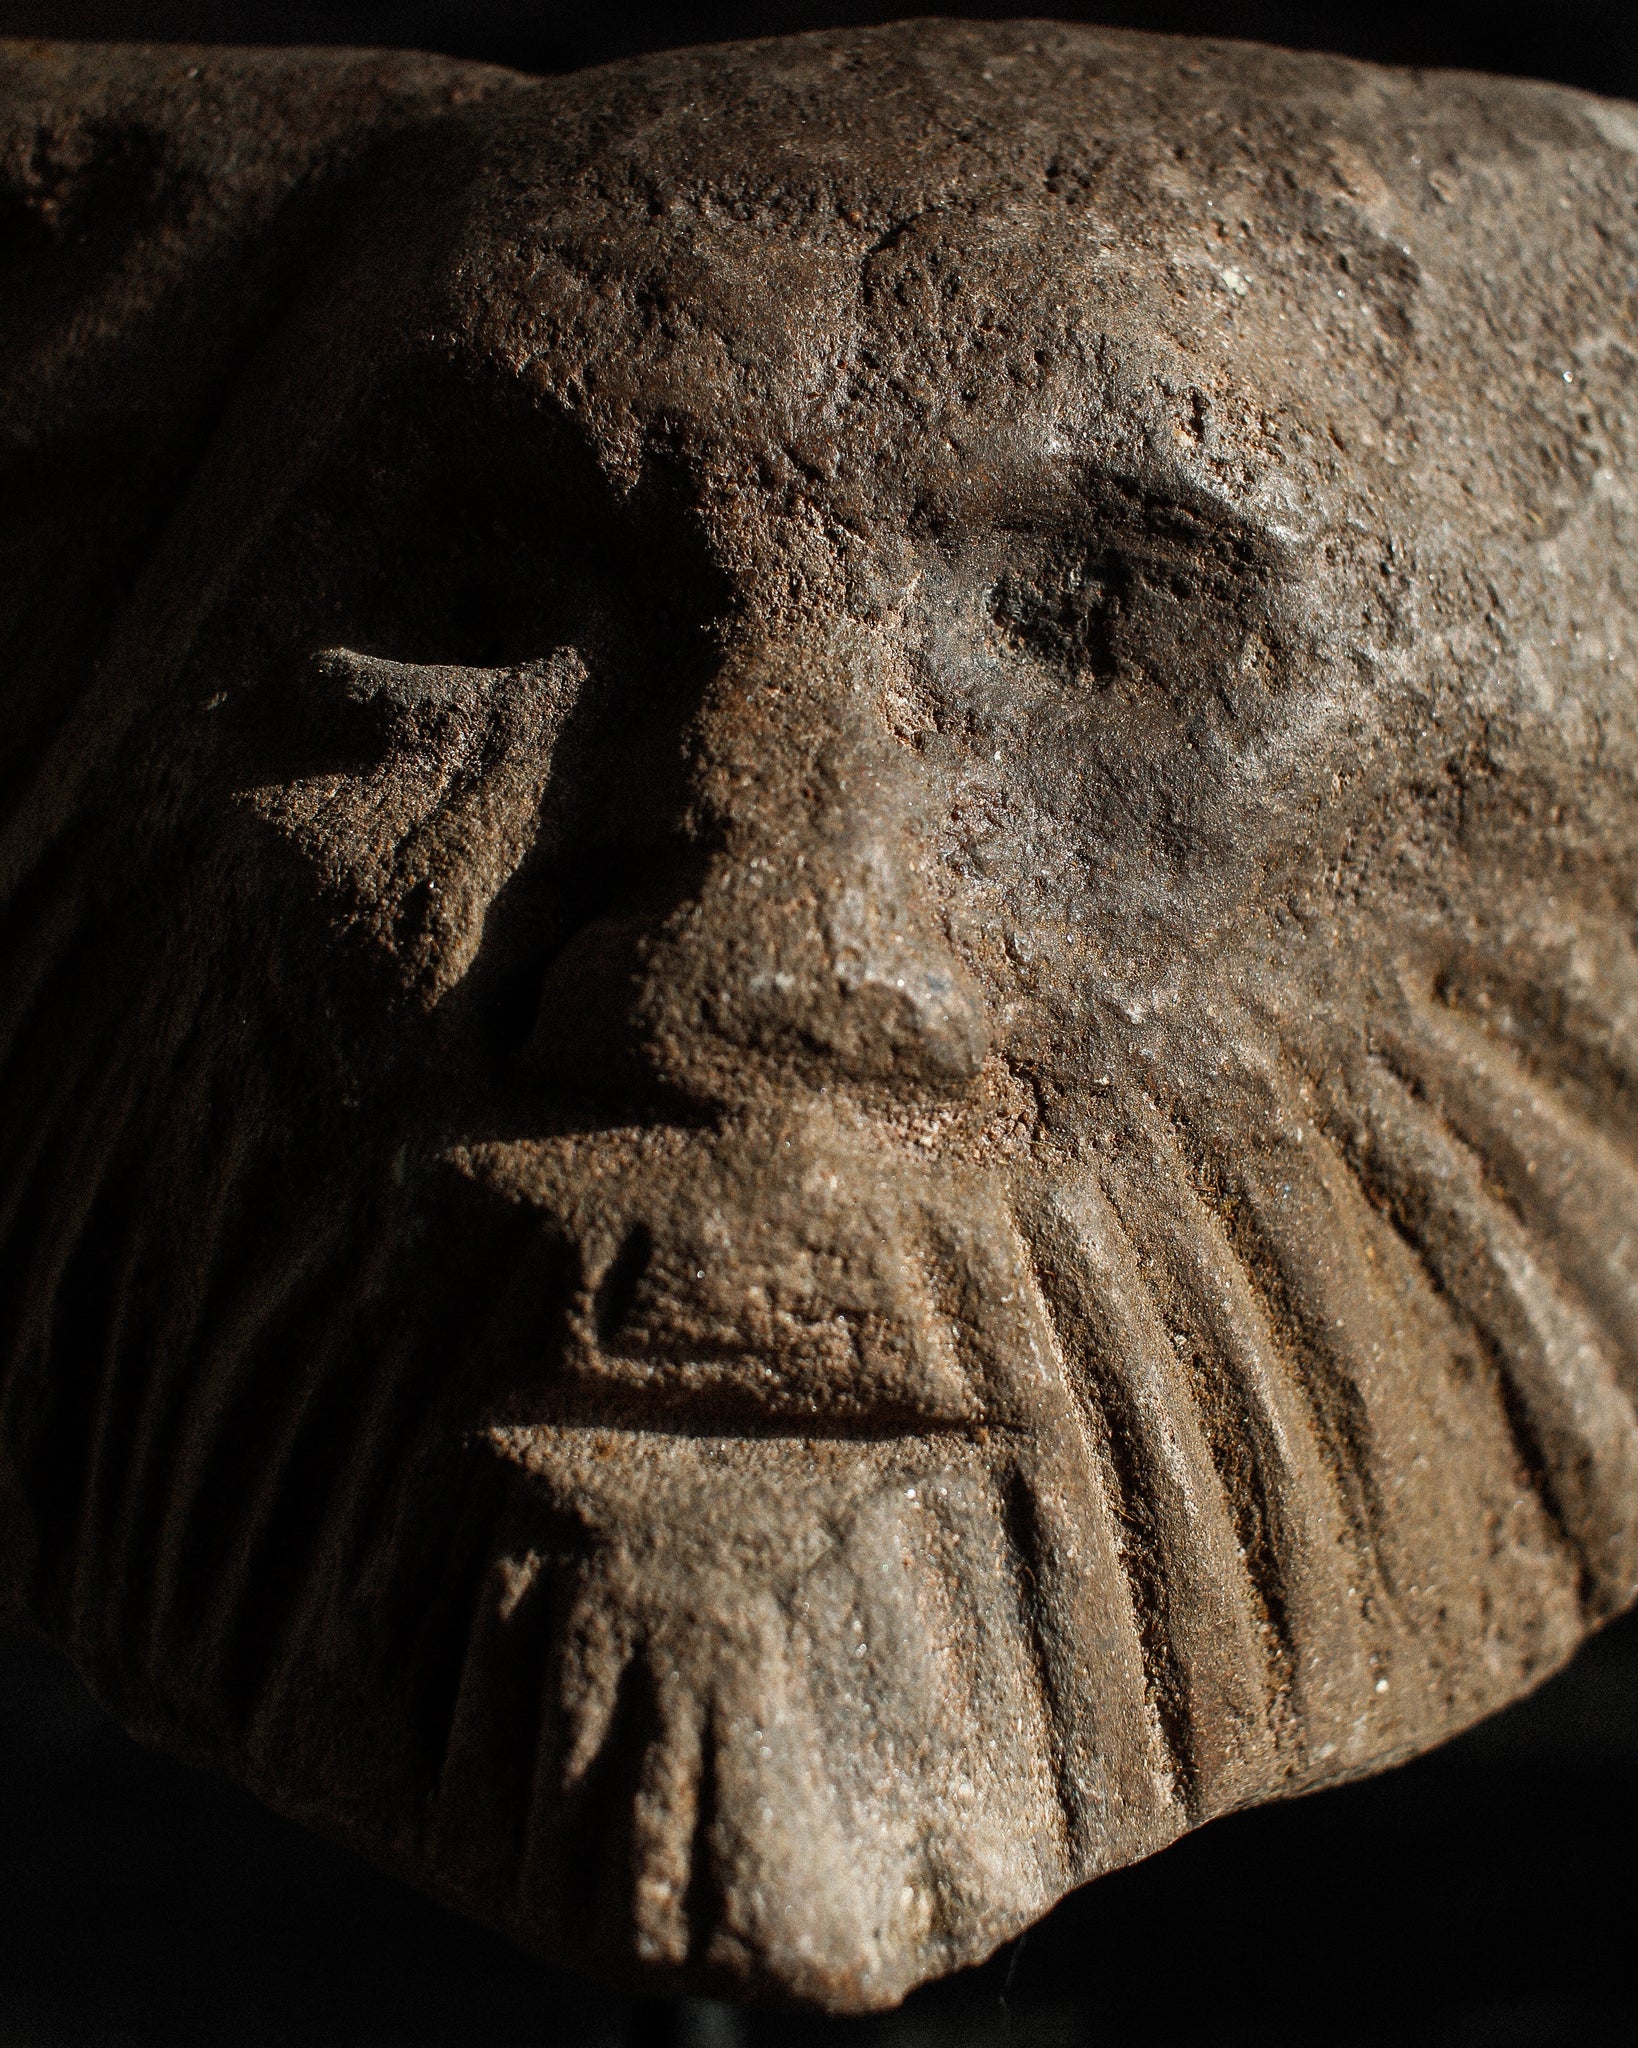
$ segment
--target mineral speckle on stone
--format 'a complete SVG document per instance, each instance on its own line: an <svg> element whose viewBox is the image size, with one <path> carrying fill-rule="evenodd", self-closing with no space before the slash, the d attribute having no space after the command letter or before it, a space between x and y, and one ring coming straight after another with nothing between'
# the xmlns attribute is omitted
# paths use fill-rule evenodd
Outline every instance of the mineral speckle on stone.
<svg viewBox="0 0 1638 2048"><path fill-rule="evenodd" d="M549 82L410 56L9 47L0 93L0 1606L61 1644L124 1720L550 1954L645 1981L867 2009L991 1950L1074 1886L1221 1812L1390 1764L1526 1690L1638 1587L1638 329L1638 114L1565 90L1065 27L928 23L657 57Z"/></svg>

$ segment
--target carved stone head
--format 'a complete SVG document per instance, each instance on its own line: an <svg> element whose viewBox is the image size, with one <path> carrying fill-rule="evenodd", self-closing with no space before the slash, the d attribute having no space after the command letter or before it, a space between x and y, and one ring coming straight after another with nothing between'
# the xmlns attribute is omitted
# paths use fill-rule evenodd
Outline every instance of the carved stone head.
<svg viewBox="0 0 1638 2048"><path fill-rule="evenodd" d="M554 1954L614 1971L861 2009L986 1952L1073 1886L1224 1810L1360 1773L1424 1747L1531 1685L1638 1585L1638 1051L1634 117L1574 93L1068 28L923 24L652 59L551 83L382 59L107 57L58 86L54 157L11 150L43 353L14 348L15 447L71 539L26 557L4 591L24 678L6 772L0 1249L8 1274L0 1523L13 1607L56 1635L124 1716ZM118 547L95 522L91 364L108 362L158 423L116 474L144 513ZM194 172L205 105L243 154Z"/></svg>

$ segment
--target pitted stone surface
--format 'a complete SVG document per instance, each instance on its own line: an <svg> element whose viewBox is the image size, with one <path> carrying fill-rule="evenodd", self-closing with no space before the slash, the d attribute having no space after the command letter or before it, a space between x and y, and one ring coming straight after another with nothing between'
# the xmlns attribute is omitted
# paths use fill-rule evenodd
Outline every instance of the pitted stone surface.
<svg viewBox="0 0 1638 2048"><path fill-rule="evenodd" d="M1638 517L1638 114L1562 90L1058 26L926 24L656 57L552 82L385 54L9 48L0 85L0 673L0 1590L136 1730L218 1768L546 1953L617 1976L862 2010L988 1952L1072 1887L1223 1811L1390 1764L1528 1689L1638 1587Z"/></svg>

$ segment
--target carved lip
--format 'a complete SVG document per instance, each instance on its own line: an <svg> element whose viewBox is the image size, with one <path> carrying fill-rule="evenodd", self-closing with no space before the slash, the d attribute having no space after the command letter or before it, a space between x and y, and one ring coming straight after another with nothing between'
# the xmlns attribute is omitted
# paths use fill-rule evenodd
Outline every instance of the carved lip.
<svg viewBox="0 0 1638 2048"><path fill-rule="evenodd" d="M510 1418L527 1426L589 1434L605 1431L637 1436L687 1438L754 1438L868 1443L904 1439L961 1438L982 1443L1008 1426L972 1417L954 1418L881 1400L802 1405L795 1396L782 1403L758 1402L727 1380L638 1385L604 1380L559 1383L548 1403L532 1404L528 1416Z"/></svg>
<svg viewBox="0 0 1638 2048"><path fill-rule="evenodd" d="M976 1299L997 1277L952 1252L936 1188L899 1177L897 1160L819 1159L765 1181L747 1177L730 1152L720 1173L701 1172L698 1138L645 1183L639 1174L593 1173L582 1151L561 1177L483 1181L543 1223L535 1282L517 1289L496 1333L523 1372L511 1378L510 1420L678 1434L870 1439L975 1432L995 1424L996 1394L1006 1383L1010 1332Z"/></svg>
<svg viewBox="0 0 1638 2048"><path fill-rule="evenodd" d="M853 1343L796 1342L775 1346L720 1338L698 1347L647 1342L639 1349L573 1344L554 1389L553 1410L566 1423L672 1433L871 1438L975 1431L986 1421L972 1389L950 1359L927 1355L926 1333L897 1327L863 1334L849 1328ZM839 1316L817 1326L815 1338L832 1337L849 1326Z"/></svg>
<svg viewBox="0 0 1638 2048"><path fill-rule="evenodd" d="M836 1311L802 1324L787 1316L783 1331L759 1336L722 1330L664 1333L634 1321L601 1338L592 1300L583 1297L567 1315L567 1336L545 1385L538 1378L506 1406L510 1422L664 1435L876 1440L933 1435L982 1435L992 1424L968 1376L955 1361L952 1345L927 1318L887 1318Z"/></svg>

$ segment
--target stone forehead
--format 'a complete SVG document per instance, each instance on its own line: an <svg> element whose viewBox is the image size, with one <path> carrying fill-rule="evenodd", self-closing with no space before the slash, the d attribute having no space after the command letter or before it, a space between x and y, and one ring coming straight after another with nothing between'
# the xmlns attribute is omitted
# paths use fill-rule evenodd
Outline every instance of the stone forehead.
<svg viewBox="0 0 1638 2048"><path fill-rule="evenodd" d="M526 204L539 193L579 197L596 212L637 206L652 221L698 205L748 224L794 226L805 238L847 240L850 230L941 207L978 213L1009 205L1037 222L1045 211L1123 213L1130 230L1158 236L1210 186L1222 212L1286 205L1282 193L1344 193L1377 212L1413 196L1408 171L1531 161L1542 150L1578 150L1591 140L1585 98L1534 85L1391 73L1338 60L1041 23L1004 26L922 22L882 30L683 52L552 83L525 102L498 103L482 117L488 167Z"/></svg>
<svg viewBox="0 0 1638 2048"><path fill-rule="evenodd" d="M1244 502L1266 496L1286 523L1329 524L1417 490L1505 528L1573 430L1561 357L1620 283L1608 202L1633 182L1631 155L1598 131L1583 102L1544 87L1388 75L1345 63L1241 49L1227 66L1207 46L1060 27L923 23L904 29L674 55L572 79L482 108L449 136L441 206L415 210L431 262L389 293L393 335L478 348L590 423L610 463L633 466L656 440L714 462L744 489L747 451L777 444L811 478L897 469L909 448L1021 423L1117 467L1176 466L1215 494Z"/></svg>

